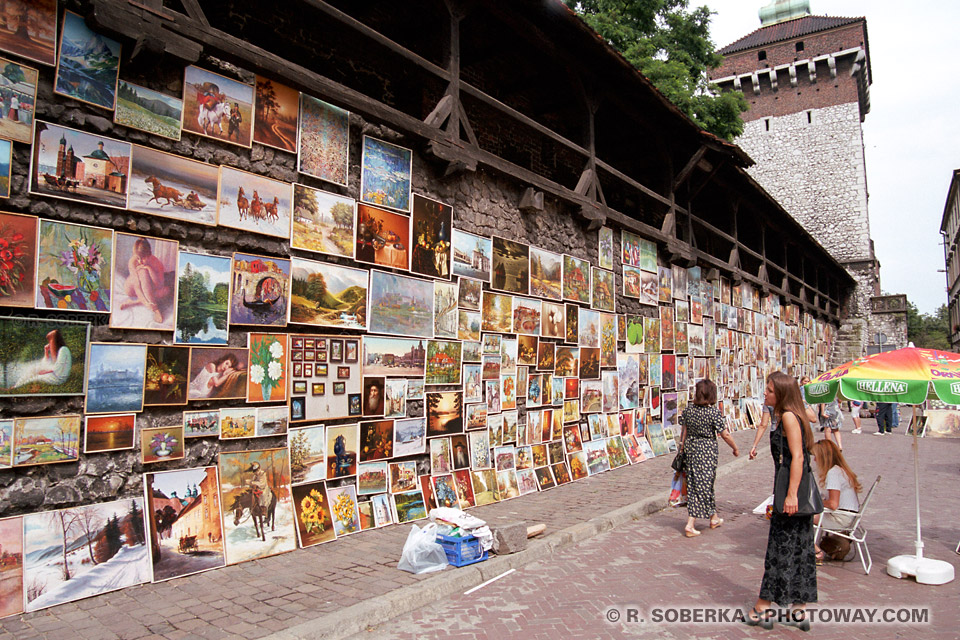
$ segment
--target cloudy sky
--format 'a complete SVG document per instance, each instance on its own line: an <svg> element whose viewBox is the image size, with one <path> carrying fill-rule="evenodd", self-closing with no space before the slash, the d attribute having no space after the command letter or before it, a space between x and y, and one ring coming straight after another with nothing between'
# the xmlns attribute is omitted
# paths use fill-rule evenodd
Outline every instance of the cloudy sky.
<svg viewBox="0 0 960 640"><path fill-rule="evenodd" d="M960 3L937 0L918 0L909 4L887 0L811 0L811 13L818 15L866 17L872 66L871 109L864 124L871 232L881 266L881 285L886 293L905 293L922 313L932 313L946 301L944 262L939 229L952 170L960 167L960 120L955 116L960 99L960 87L950 65L960 58L960 38L956 38L956 25L960 24ZM715 12L711 34L718 49L759 28L758 10L769 0L691 0L691 6L705 4Z"/></svg>

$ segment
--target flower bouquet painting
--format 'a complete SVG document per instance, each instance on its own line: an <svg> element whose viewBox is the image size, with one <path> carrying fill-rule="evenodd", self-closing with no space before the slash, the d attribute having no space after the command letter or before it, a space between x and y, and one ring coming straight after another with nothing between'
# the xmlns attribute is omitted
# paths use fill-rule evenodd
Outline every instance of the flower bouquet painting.
<svg viewBox="0 0 960 640"><path fill-rule="evenodd" d="M296 486L292 488L296 518L297 529L301 547L306 547L334 540L336 536L333 522L331 517L330 506L324 482L320 481Z"/></svg>
<svg viewBox="0 0 960 640"><path fill-rule="evenodd" d="M40 234L38 255L36 307L110 313L113 231L106 229L42 220L40 224Z"/></svg>
<svg viewBox="0 0 960 640"><path fill-rule="evenodd" d="M250 367L247 390L247 402L256 402L281 401L286 400L287 375L287 356L284 346L286 337L282 335L250 333L249 337Z"/></svg>
<svg viewBox="0 0 960 640"><path fill-rule="evenodd" d="M146 428L141 430L141 458L143 464L175 460L184 458L183 435L183 425L155 428Z"/></svg>
<svg viewBox="0 0 960 640"><path fill-rule="evenodd" d="M34 307L35 270L38 218L8 213L0 213L0 306Z"/></svg>

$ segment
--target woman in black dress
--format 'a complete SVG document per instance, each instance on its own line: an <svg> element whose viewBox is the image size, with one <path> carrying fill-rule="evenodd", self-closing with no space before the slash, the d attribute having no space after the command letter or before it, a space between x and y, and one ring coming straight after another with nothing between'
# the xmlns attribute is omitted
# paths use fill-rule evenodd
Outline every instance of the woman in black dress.
<svg viewBox="0 0 960 640"><path fill-rule="evenodd" d="M795 379L781 372L774 372L767 379L765 403L774 407L774 415L780 415L770 434L771 452L778 471L781 463L790 468L790 480L784 505L784 514L772 514L764 567L764 573L757 602L747 617L747 624L772 628L772 603L791 607L790 623L805 631L810 627L805 611L805 605L818 600L813 525L813 516L795 516L798 506L797 493L804 467L809 468L809 448L813 443L813 434L805 412L800 390Z"/></svg>
<svg viewBox="0 0 960 640"><path fill-rule="evenodd" d="M680 446L686 451L685 473L687 477L688 495L688 519L685 529L686 537L695 537L702 533L695 528L696 518L710 518L710 528L716 528L724 523L716 512L714 485L718 460L717 434L732 448L734 456L739 456L738 447L725 427L723 416L716 407L716 384L708 379L703 379L696 383L694 403L686 408L680 418L682 429Z"/></svg>

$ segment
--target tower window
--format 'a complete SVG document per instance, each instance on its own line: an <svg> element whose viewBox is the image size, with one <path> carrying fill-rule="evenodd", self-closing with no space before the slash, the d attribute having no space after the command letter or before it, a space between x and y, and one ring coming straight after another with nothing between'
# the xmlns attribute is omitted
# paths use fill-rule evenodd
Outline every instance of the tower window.
<svg viewBox="0 0 960 640"><path fill-rule="evenodd" d="M804 42L802 41L798 41L795 45L795 51L799 53L804 51Z"/></svg>
<svg viewBox="0 0 960 640"><path fill-rule="evenodd" d="M806 111L807 119L808 124L812 124L812 111Z"/></svg>
<svg viewBox="0 0 960 640"><path fill-rule="evenodd" d="M767 118L764 120L765 124L765 129L766 131L770 131L770 128L771 122L769 118Z"/></svg>
<svg viewBox="0 0 960 640"><path fill-rule="evenodd" d="M758 53L758 60L761 61L765 61L767 58L765 50L760 50Z"/></svg>

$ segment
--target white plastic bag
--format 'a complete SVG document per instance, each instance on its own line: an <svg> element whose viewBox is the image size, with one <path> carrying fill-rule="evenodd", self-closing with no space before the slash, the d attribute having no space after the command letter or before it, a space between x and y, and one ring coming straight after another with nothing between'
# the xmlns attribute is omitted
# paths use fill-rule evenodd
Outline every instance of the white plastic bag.
<svg viewBox="0 0 960 640"><path fill-rule="evenodd" d="M434 522L420 529L414 524L403 547L401 558L398 564L398 569L417 574L439 571L445 568L448 564L446 555L442 546L436 542L436 534L437 526Z"/></svg>

